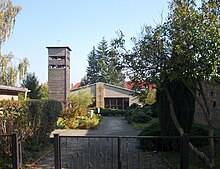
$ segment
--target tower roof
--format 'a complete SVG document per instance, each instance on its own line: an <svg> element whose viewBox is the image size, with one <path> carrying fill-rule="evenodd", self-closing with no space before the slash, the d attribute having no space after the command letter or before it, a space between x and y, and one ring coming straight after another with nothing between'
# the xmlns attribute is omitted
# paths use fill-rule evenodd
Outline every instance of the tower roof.
<svg viewBox="0 0 220 169"><path fill-rule="evenodd" d="M66 48L70 51L73 51L67 46L50 46L45 48L48 48L46 49L55 48Z"/></svg>

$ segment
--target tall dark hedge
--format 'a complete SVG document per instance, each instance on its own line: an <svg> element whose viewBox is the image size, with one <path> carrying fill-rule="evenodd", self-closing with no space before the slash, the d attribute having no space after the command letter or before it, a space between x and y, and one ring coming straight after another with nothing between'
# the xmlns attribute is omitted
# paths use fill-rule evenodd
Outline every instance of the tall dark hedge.
<svg viewBox="0 0 220 169"><path fill-rule="evenodd" d="M180 124L186 133L190 133L190 130L192 126L195 108L195 100L191 93L189 91L184 85L182 82L177 81L173 81L173 82L166 84L167 89L168 89L173 100L174 106L174 110L175 108L177 118ZM161 132L163 136L170 136L179 135L179 134L175 127L170 114L169 103L167 99L167 97L164 91L160 91L158 96L159 104L159 118L161 126Z"/></svg>
<svg viewBox="0 0 220 169"><path fill-rule="evenodd" d="M52 130L55 129L55 125L59 115L60 115L62 110L62 106L60 102L52 100L29 100L28 102L27 100L28 113L28 119L31 125L34 129L34 133L33 133L35 137L34 139L37 141L43 141L45 137L47 137Z"/></svg>

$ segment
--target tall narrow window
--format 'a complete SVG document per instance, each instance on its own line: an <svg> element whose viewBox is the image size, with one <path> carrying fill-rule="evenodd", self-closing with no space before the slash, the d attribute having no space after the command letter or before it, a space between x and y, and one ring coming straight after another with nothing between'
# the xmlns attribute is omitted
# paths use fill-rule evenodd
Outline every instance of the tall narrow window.
<svg viewBox="0 0 220 169"><path fill-rule="evenodd" d="M213 101L213 108L216 108L217 107L216 102L217 101Z"/></svg>

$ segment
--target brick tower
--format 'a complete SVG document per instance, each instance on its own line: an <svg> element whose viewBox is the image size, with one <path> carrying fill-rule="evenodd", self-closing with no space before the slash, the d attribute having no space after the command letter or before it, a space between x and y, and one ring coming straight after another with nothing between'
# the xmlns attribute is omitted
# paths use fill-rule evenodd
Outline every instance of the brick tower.
<svg viewBox="0 0 220 169"><path fill-rule="evenodd" d="M70 53L71 49L68 47L47 47L48 51L48 83L49 99L56 100L62 102L64 105L67 101L67 99L70 92Z"/></svg>

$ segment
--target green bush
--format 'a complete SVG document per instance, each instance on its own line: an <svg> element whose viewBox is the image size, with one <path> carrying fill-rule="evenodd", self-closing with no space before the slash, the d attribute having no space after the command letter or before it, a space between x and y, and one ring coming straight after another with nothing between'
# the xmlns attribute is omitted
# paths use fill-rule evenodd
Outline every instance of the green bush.
<svg viewBox="0 0 220 169"><path fill-rule="evenodd" d="M68 121L68 125L65 125L65 121L64 119L60 117L57 121L57 128L59 128L64 129L62 128L69 129L92 129L98 125L100 121L100 115L94 114L92 118L91 119L89 115L83 116L77 116L76 118L72 118L72 119Z"/></svg>
<svg viewBox="0 0 220 169"><path fill-rule="evenodd" d="M55 129L57 119L61 113L62 109L62 106L60 102L52 100L29 100L26 102L28 109L28 120L32 127L33 133L32 135L28 135L23 144L24 154L23 156L25 161L26 160L32 158L37 154L39 153L41 149L48 146L50 144L50 140L49 136L51 132Z"/></svg>
<svg viewBox="0 0 220 169"><path fill-rule="evenodd" d="M136 103L134 103L130 105L127 109L127 111L130 110L142 107Z"/></svg>
<svg viewBox="0 0 220 169"><path fill-rule="evenodd" d="M144 150L157 151L169 151L174 149L174 147L176 151L179 151L179 142L180 144L178 137L177 139L173 138L167 139L156 138L148 139L142 138L144 139L140 139L140 148ZM139 135L140 136L161 136L161 127L159 122L157 123L155 123L145 128ZM208 130L205 128L197 125L193 125L192 128L190 135L193 136L207 136ZM194 139L190 139L191 143L197 147L202 147L206 145L208 145L208 139L200 138L192 138ZM175 145L176 147L173 146Z"/></svg>
<svg viewBox="0 0 220 169"><path fill-rule="evenodd" d="M1 134L10 134L14 131L18 131L22 135L23 157L24 161L29 160L30 156L32 159L35 155L35 154L39 153L38 149L45 147L50 143L49 136L50 132L54 129L58 116L62 109L61 103L56 101L50 100L43 100L45 101L37 100L17 101L9 100L0 101L0 106L2 109L2 114L0 122L0 131L7 131L4 133L0 133ZM9 144L3 148L6 148L11 145ZM6 123L1 123L4 121Z"/></svg>
<svg viewBox="0 0 220 169"><path fill-rule="evenodd" d="M137 123L145 123L151 120L152 118L152 112L150 106L145 106L141 107L137 105L133 104L132 106L127 109L127 114L126 112L125 117L129 124L130 123L134 122Z"/></svg>
<svg viewBox="0 0 220 169"><path fill-rule="evenodd" d="M154 103L152 106L151 104L152 116L154 118L158 118L159 114L158 112L159 112L158 106L158 102Z"/></svg>
<svg viewBox="0 0 220 169"><path fill-rule="evenodd" d="M101 115L104 116L124 116L126 112L125 110L113 109L101 109Z"/></svg>
<svg viewBox="0 0 220 169"><path fill-rule="evenodd" d="M64 129L63 118L61 117L59 117L56 123L56 128L60 129Z"/></svg>
<svg viewBox="0 0 220 169"><path fill-rule="evenodd" d="M144 128L139 135L140 136L160 136L161 134L161 129L160 124L158 121L157 123L153 123L153 124L149 126Z"/></svg>
<svg viewBox="0 0 220 169"><path fill-rule="evenodd" d="M77 117L82 116L86 116L88 115L89 107L93 102L93 96L89 89L87 88L83 89L83 90L76 94L72 94L68 97L68 101L65 108L62 113L63 121L63 127L67 129L73 129L78 127L79 126L79 122L77 119Z"/></svg>

